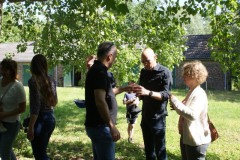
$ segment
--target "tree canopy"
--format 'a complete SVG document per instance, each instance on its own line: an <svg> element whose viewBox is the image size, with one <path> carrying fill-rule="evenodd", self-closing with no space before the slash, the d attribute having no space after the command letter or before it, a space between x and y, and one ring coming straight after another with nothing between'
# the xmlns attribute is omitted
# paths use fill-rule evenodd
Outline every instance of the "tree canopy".
<svg viewBox="0 0 240 160"><path fill-rule="evenodd" d="M35 45L34 52L45 54L49 59L53 65L62 64L68 69L74 67L84 72L86 70L85 63L86 57L94 53L95 55L98 44L103 41L112 41L118 46L119 52L116 64L111 70L115 72L116 78L123 82L132 79L136 80L140 64L140 55L142 47L151 47L157 55L160 62L172 69L174 65L178 65L184 58L182 53L186 49L185 45L186 39L185 37L186 33L183 26L191 22L191 16L200 15L204 18L208 18L212 32L211 47L213 51L212 57L221 64L225 70L230 70L235 78L239 75L238 71L240 58L239 50L237 46L239 42L239 2L235 0L186 0L181 7L178 0L147 0L143 1L107 0L57 0L38 2L34 2L29 0L19 3L7 3L3 13L3 19L6 17L7 21L3 20L2 34L1 42L10 38L9 34L16 33L23 44L28 41L35 41ZM26 46L20 45L19 50L24 50ZM18 28L20 32L15 31Z"/></svg>

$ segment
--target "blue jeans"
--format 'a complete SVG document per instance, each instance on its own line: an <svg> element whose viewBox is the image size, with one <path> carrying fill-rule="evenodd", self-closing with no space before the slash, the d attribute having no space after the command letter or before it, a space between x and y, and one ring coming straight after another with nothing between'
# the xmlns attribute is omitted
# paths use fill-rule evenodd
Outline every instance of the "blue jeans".
<svg viewBox="0 0 240 160"><path fill-rule="evenodd" d="M166 144L165 131L166 131L165 124L166 122L164 117L161 118L156 120L152 120L156 122L151 123L141 120L141 125L143 137L145 149L146 160L167 160ZM151 120L148 120L148 121L152 121ZM159 124L160 123L162 124Z"/></svg>
<svg viewBox="0 0 240 160"><path fill-rule="evenodd" d="M31 142L33 153L34 156L36 160L49 160L49 158L47 155L47 148L49 141L50 138L54 130L55 126L55 121L54 112L52 111L47 111L45 112L40 112L38 116L37 120L34 127L34 138Z"/></svg>
<svg viewBox="0 0 240 160"><path fill-rule="evenodd" d="M0 133L0 154L1 160L16 160L16 157L12 149L13 145L14 142L16 138L20 128L20 122L16 121L15 123L2 122L4 126L7 130L8 131Z"/></svg>
<svg viewBox="0 0 240 160"><path fill-rule="evenodd" d="M105 125L101 125L103 126L93 127L86 127L86 130L87 134L91 140L92 144L92 148L94 157L94 160L115 160L115 143L112 139L112 137L110 133L110 128Z"/></svg>
<svg viewBox="0 0 240 160"><path fill-rule="evenodd" d="M180 144L181 154L182 160L205 160L207 149L209 145L209 143L207 144L205 144L197 146L192 146L184 144L183 145L182 136L180 140Z"/></svg>

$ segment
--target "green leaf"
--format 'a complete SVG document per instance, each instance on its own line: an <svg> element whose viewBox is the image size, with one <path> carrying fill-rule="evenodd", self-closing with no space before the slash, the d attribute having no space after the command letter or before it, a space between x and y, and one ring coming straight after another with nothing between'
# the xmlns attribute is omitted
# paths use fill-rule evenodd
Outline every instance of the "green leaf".
<svg viewBox="0 0 240 160"><path fill-rule="evenodd" d="M125 4L121 4L117 6L117 9L118 13L126 14L129 13L129 10L127 5Z"/></svg>

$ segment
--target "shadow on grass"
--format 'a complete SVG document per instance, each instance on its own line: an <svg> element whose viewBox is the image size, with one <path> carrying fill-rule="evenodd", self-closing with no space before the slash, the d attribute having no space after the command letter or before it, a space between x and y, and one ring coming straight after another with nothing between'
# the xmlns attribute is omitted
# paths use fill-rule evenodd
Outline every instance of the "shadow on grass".
<svg viewBox="0 0 240 160"><path fill-rule="evenodd" d="M78 132L85 132L84 122L85 118L85 109L81 109L76 106L73 101L65 101L60 103L58 107L55 109L56 123L56 127L60 129L60 133L65 132L64 135L68 136L67 135L68 130L73 133ZM88 160L92 160L92 150L90 140L85 143L78 141L70 141L64 142L66 141L57 140L59 141L50 141L48 149L48 153L51 158L55 160L77 160L75 159L82 160L80 159ZM131 144L127 142L128 141L123 139L116 143L116 159L121 160L145 160L145 156L143 147L138 144ZM17 154L22 156L32 158L33 156L31 151L31 147L29 142L26 138L26 134L21 131L16 142L15 148L18 150ZM180 154L177 155L168 150L168 156L169 160L181 160ZM221 160L217 155L212 153L208 153L206 157L210 160ZM119 109L119 114L125 114L126 108L122 106ZM122 115L119 120L126 118ZM69 127L69 125L73 125L73 128Z"/></svg>
<svg viewBox="0 0 240 160"><path fill-rule="evenodd" d="M209 160L220 160L221 158L217 156L219 155L212 153L207 153L206 159Z"/></svg>
<svg viewBox="0 0 240 160"><path fill-rule="evenodd" d="M168 155L168 160L181 160L181 157L180 156L176 156L176 155L168 151L167 153Z"/></svg>
<svg viewBox="0 0 240 160"><path fill-rule="evenodd" d="M220 160L220 159L217 154L207 152L207 154L206 159L209 160ZM176 155L171 153L171 152L168 151L167 154L168 152L168 159L171 160L181 160L181 156L180 155L176 156Z"/></svg>
<svg viewBox="0 0 240 160"><path fill-rule="evenodd" d="M240 103L240 92L238 91L207 91L207 93L209 97L209 99L211 99L219 102L224 101L222 102L228 101L233 102Z"/></svg>
<svg viewBox="0 0 240 160"><path fill-rule="evenodd" d="M240 103L240 92L238 91L223 91L211 90L207 90L206 92L208 96L208 98L219 102L223 102L228 101L233 102ZM180 96L180 95L184 96L186 95L188 91L187 90L179 89L174 89L172 92L177 95Z"/></svg>
<svg viewBox="0 0 240 160"><path fill-rule="evenodd" d="M58 160L69 160L80 159L91 160L92 158L92 154L91 145L90 143L84 144L81 142L56 142L52 141L49 145L49 156L53 158L51 159Z"/></svg>
<svg viewBox="0 0 240 160"><path fill-rule="evenodd" d="M82 131L84 130L85 112L85 108L79 108L73 103L75 102L68 101L64 101L66 102L61 102L60 106L58 106L55 110L55 114L57 127L61 128L63 130L70 124L74 124L79 126L75 129L78 131Z"/></svg>
<svg viewBox="0 0 240 160"><path fill-rule="evenodd" d="M77 159L92 160L93 155L92 154L91 144L89 143L84 144L80 142L63 143L61 142L51 142L51 144L49 148L52 149L49 151L50 157L51 157L56 160L73 160ZM139 144L131 144L129 143L125 140L121 140L121 141L116 143L116 160L146 160L143 147L138 145ZM168 152L168 156L169 160L178 160L182 159L180 157Z"/></svg>

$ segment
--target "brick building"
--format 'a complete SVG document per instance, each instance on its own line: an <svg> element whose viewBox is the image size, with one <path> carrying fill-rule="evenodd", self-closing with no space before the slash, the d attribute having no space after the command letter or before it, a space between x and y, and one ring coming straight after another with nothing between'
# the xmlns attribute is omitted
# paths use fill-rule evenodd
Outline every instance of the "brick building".
<svg viewBox="0 0 240 160"><path fill-rule="evenodd" d="M221 90L231 90L231 78L229 74L222 71L220 64L214 61L211 57L211 51L207 46L208 40L212 35L189 35L187 43L188 49L183 53L186 58L181 65L173 70L173 77L174 83L173 88L187 88L184 84L181 76L181 72L180 68L184 62L194 60L200 60L207 68L209 75L206 83L201 86L206 89ZM12 58L17 61L18 65L18 69L19 79L24 85L27 85L27 82L31 75L29 69L31 60L34 55L33 50L33 42L29 42L27 46L27 50L23 53L17 53L17 48L18 43L4 43L0 44L0 62L4 58L6 53L13 53L16 55ZM51 69L49 74L55 78L57 82L58 86L78 86L79 79L73 68L73 70L67 74L63 74L65 69L61 66L58 66Z"/></svg>
<svg viewBox="0 0 240 160"><path fill-rule="evenodd" d="M13 55L12 59L16 61L18 65L18 75L19 81L23 83L24 87L28 85L28 80L31 76L30 69L30 63L34 55L33 50L33 43L35 42L28 42L26 51L22 53L18 53L16 48L19 43L1 43L0 46L0 62L6 57L6 53L7 54ZM57 85L60 86L64 86L64 78L66 82L67 81L68 75L65 76L67 77L64 77L63 72L63 67L61 66L56 66L58 67L50 68L49 69L49 75L54 77L57 82Z"/></svg>
<svg viewBox="0 0 240 160"><path fill-rule="evenodd" d="M203 89L224 90L231 90L231 78L229 74L230 73L225 73L223 72L219 63L214 61L211 57L211 52L207 45L208 43L208 39L211 38L211 35L190 35L189 34L187 43L188 49L183 53L185 57L185 60L181 63L179 67L176 67L173 72L174 80L174 88L186 88L186 87L183 82L181 75L181 67L185 62L195 60L199 60L205 65L207 69L209 74L206 83L202 84Z"/></svg>

